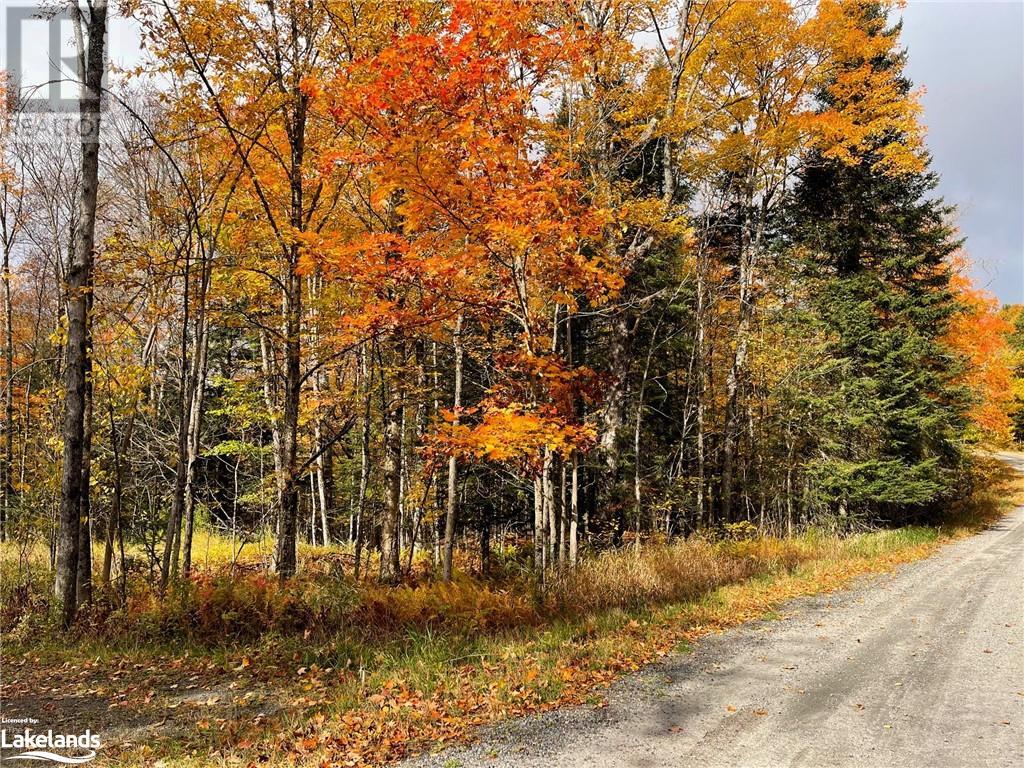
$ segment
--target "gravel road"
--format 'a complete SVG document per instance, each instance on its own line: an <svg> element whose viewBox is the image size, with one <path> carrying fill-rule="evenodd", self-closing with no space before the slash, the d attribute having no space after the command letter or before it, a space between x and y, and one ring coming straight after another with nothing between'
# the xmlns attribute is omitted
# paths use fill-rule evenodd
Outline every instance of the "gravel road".
<svg viewBox="0 0 1024 768"><path fill-rule="evenodd" d="M609 707L567 709L512 721L484 731L478 744L409 761L408 766L510 767L555 766L561 768L678 766L743 768L789 766L843 766L957 768L1024 766L1024 506L985 532L944 547L935 555L842 593L795 601L784 607L782 620L756 622L700 641L692 653L681 655L616 684L609 692ZM1024 471L1020 455L1004 457Z"/></svg>

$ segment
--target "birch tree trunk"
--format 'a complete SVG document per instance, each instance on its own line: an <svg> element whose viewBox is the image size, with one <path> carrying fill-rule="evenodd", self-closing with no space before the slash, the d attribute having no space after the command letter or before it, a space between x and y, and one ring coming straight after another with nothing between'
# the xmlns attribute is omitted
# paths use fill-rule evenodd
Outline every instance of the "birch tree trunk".
<svg viewBox="0 0 1024 768"><path fill-rule="evenodd" d="M445 537L443 551L443 581L450 581L452 577L452 566L454 545L456 513L457 469L457 459L453 454L448 460L448 473L447 502L445 524ZM454 355L454 386L453 409L453 425L459 425L462 392L463 360L462 331L463 317L461 313L457 319L453 335Z"/></svg>
<svg viewBox="0 0 1024 768"><path fill-rule="evenodd" d="M569 537L569 550L568 554L570 567L575 567L578 557L578 550L579 532L578 528L579 516L579 461L578 454L574 451L572 459L572 469L570 499L570 511L571 515Z"/></svg>
<svg viewBox="0 0 1024 768"><path fill-rule="evenodd" d="M544 447L542 480L543 500L543 520L542 529L545 567L551 567L554 560L554 540L557 533L554 507L555 499L552 475L553 469L553 454L550 448Z"/></svg>
<svg viewBox="0 0 1024 768"><path fill-rule="evenodd" d="M706 406L705 389L706 374L705 367L707 362L705 321L706 315L706 288L702 253L698 255L697 269L695 333L696 361L695 372L696 384L695 388L696 408L696 453L697 475L696 504L696 526L699 530L706 522L710 522L710 510L706 510L706 457L705 434L705 410Z"/></svg>
<svg viewBox="0 0 1024 768"><path fill-rule="evenodd" d="M533 536L533 549L534 569L539 579L542 580L545 566L543 540L544 517L543 510L543 493L541 475L534 476L533 487L534 515Z"/></svg>
<svg viewBox="0 0 1024 768"><path fill-rule="evenodd" d="M182 571L186 578L191 574L192 547L196 502L195 483L196 463L199 457L205 389L209 340L209 330L205 312L206 294L209 278L208 266L204 264L204 275L199 307L197 314L197 348L194 353L194 365L190 381L193 388L188 426L185 474L184 500L185 522Z"/></svg>
<svg viewBox="0 0 1024 768"><path fill-rule="evenodd" d="M635 322L624 309L613 319L609 344L608 361L609 382L606 390L601 419L599 450L603 465L600 487L600 496L605 503L615 500L619 478L621 455L619 440L620 433L625 423L627 412L629 368L632 351Z"/></svg>
<svg viewBox="0 0 1024 768"><path fill-rule="evenodd" d="M385 397L384 452L383 472L386 497L384 521L382 521L381 544L381 580L386 581L396 581L400 575L399 529L401 508L402 442L402 428L404 407L404 393L401 381L401 371L397 371L390 398ZM400 363L404 363L404 343L399 342L396 357ZM382 381L382 392L386 386Z"/></svg>
<svg viewBox="0 0 1024 768"><path fill-rule="evenodd" d="M371 385L369 373L369 355L364 344L360 352L360 362L363 393L364 397L360 446L360 471L358 495L358 502L355 515L355 529L354 533L355 543L354 578L358 581L360 576L360 559L364 537L366 499L368 486L370 466L371 399Z"/></svg>
<svg viewBox="0 0 1024 768"><path fill-rule="evenodd" d="M735 349L732 362L726 380L726 399L722 445L721 498L721 515L724 523L733 522L733 490L737 441L739 437L739 421L741 414L739 404L741 383L746 371L753 310L753 298L754 260L758 246L751 236L752 225L750 211L753 206L752 178L748 183L745 204L746 211L742 228L739 261L738 288L738 317L735 335Z"/></svg>

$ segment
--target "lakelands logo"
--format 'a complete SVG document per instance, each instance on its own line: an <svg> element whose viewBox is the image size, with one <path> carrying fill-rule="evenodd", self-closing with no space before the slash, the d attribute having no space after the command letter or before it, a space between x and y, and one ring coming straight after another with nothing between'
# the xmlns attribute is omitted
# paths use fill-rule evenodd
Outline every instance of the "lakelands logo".
<svg viewBox="0 0 1024 768"><path fill-rule="evenodd" d="M61 764L74 765L86 763L94 759L101 744L100 736L87 729L82 734L69 734L55 733L51 730L38 734L27 727L20 731L10 731L0 728L0 749L9 750L25 750L17 754L5 757L4 761L18 760L55 762ZM66 754L61 754L53 750L58 750Z"/></svg>

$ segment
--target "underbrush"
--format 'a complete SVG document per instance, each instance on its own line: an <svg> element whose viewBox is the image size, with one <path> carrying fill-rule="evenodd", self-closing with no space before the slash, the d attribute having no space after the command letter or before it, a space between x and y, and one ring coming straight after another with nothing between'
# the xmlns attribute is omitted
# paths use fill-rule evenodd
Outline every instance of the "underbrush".
<svg viewBox="0 0 1024 768"><path fill-rule="evenodd" d="M938 525L876 530L843 537L815 528L789 539L762 537L695 538L587 556L575 570L552 573L542 587L518 567L501 568L502 577L488 580L463 574L447 584L420 577L396 588L352 580L346 557L333 549L304 550L302 575L283 584L253 562L209 563L161 600L151 583L136 578L123 605L101 596L84 612L71 638L57 633L47 616L46 579L33 572L34 581L1 586L5 657L26 656L34 669L50 667L56 680L68 664L83 664L192 665L232 679L229 689L271 691L288 704L265 721L234 715L163 742L111 751L119 765L153 765L158 755L166 765L200 766L212 759L257 764L380 764L423 748L465 739L475 725L565 704L599 704L602 686L710 632L769 614L791 598L838 589L857 576L883 571L930 554L940 544L995 522L1011 504L1024 502L1024 480L995 464L983 464L973 497Z"/></svg>
<svg viewBox="0 0 1024 768"><path fill-rule="evenodd" d="M163 598L149 580L132 581L123 604L118 595L99 592L91 605L82 609L74 632L113 643L121 641L158 643L178 639L201 645L249 642L262 636L322 638L339 633L361 634L378 638L413 632L452 633L492 632L539 625L560 618L579 617L613 609L631 610L691 599L718 587L757 575L786 570L814 556L828 540L811 534L794 540L763 539L713 542L701 538L601 554L584 560L575 570L552 573L542 588L530 577L493 581L461 574L450 583L426 580L394 587L355 581L317 560L297 578L284 582L265 572L234 568L209 568L170 588ZM54 631L47 613L49 601L42 583L30 583L4 604L1 614L4 630L11 639L26 639Z"/></svg>
<svg viewBox="0 0 1024 768"><path fill-rule="evenodd" d="M578 619L616 610L632 611L698 599L720 587L756 577L787 573L808 561L877 556L916 539L935 539L935 528L903 528L841 538L813 530L791 539L762 538L712 541L701 537L604 553L584 559L577 568L551 573L542 587L528 575L496 581L460 574L450 583L424 579L395 587L356 581L333 565L330 551L312 557L301 575L284 583L264 570L223 566L198 571L188 580L175 584L162 597L151 580L131 581L125 597L98 589L94 602L81 610L74 632L78 638L104 642L112 646L182 642L201 647L232 646L269 638L281 640L296 637L317 642L342 634L359 642L379 642L420 633L466 635L539 627L560 619ZM59 634L49 613L48 582L37 577L7 591L0 612L0 625L8 641L28 643Z"/></svg>
<svg viewBox="0 0 1024 768"><path fill-rule="evenodd" d="M406 584L392 587L351 579L351 554L337 548L301 547L302 574L283 583L263 568L268 546L265 540L240 549L203 531L197 536L197 567L191 579L175 584L161 597L150 574L132 574L124 594L98 589L93 603L82 610L75 631L80 638L135 644L183 641L200 646L235 645L266 637L320 639L340 634L380 640L417 632L464 634L497 632L589 616L612 610L635 610L694 600L718 588L755 577L789 573L806 562L884 557L888 553L935 540L941 535L965 534L996 520L1013 494L1024 492L1024 481L994 459L978 459L971 499L954 507L939 527L909 526L841 537L813 527L793 538L751 537L742 532L716 539L698 537L602 553L583 559L576 569L553 572L541 586L524 567L501 567L499 577L486 579L461 573L449 584L429 578L423 565ZM50 572L41 558L12 557L13 548L0 549L0 629L8 641L29 642L57 634L50 612Z"/></svg>

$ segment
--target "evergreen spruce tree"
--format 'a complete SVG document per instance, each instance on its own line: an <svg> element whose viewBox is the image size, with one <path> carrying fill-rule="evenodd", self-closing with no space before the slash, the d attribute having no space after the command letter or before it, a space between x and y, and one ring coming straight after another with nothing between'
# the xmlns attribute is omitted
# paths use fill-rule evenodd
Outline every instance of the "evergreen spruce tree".
<svg viewBox="0 0 1024 768"><path fill-rule="evenodd" d="M961 244L949 222L951 209L933 195L938 179L931 171L896 174L881 171L883 148L908 137L890 133L862 150L854 163L831 159L818 151L807 158L790 206L795 244L805 256L814 309L829 338L829 353L838 359L826 425L809 466L815 500L840 514L896 519L952 493L960 460L966 397L952 382L959 363L941 340L956 304L949 288L948 258ZM872 67L889 69L905 97L911 86L902 75L905 53L890 53L871 62ZM883 12L864 7L862 21L871 34L898 35L898 28L887 28ZM822 102L835 107L828 94Z"/></svg>

